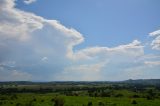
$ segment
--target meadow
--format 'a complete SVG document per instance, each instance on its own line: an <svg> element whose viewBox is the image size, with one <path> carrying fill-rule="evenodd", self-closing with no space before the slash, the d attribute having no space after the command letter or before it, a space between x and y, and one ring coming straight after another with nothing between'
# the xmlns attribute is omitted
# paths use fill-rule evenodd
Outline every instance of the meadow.
<svg viewBox="0 0 160 106"><path fill-rule="evenodd" d="M135 98L117 97L119 98L111 97L97 97L79 96L68 96L60 95L56 96L55 94L37 94L28 93L24 94L16 94L17 97L15 98L11 97L15 95L1 95L1 97L0 106L63 106L63 105L66 106L160 106L160 99L148 100L144 98ZM57 105L55 103L56 97L58 101L59 100ZM137 102L134 102L135 101Z"/></svg>
<svg viewBox="0 0 160 106"><path fill-rule="evenodd" d="M116 83L92 82L62 82L58 83L53 82L55 83L41 83L21 84L9 83L1 84L0 93L0 106L160 106L160 93L159 84L152 85L146 84L141 84L133 83L135 84L125 83Z"/></svg>

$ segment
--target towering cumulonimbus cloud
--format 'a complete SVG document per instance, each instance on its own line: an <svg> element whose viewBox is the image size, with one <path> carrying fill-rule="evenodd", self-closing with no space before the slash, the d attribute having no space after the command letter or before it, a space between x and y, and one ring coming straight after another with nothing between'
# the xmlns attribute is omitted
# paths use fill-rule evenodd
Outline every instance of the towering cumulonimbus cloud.
<svg viewBox="0 0 160 106"><path fill-rule="evenodd" d="M15 0L1 0L0 3L0 39L0 55L0 61L3 66L8 66L9 66L9 61L14 61L15 63L13 67L17 67L19 71L20 70L28 70L28 72L34 70L38 70L41 65L45 67L49 67L51 68L47 69L52 71L51 64L55 64L55 68L57 63L62 64L64 60L64 64L65 64L66 56L69 52L72 52L72 48L76 45L82 42L83 42L83 37L80 33L75 30L71 28L67 28L59 23L58 21L54 20L48 20L34 14L33 13L25 12L15 8ZM49 61L50 63L43 65L41 63L44 57L50 58ZM12 68L8 69L4 67L3 67L3 71L4 69L8 70L12 70Z"/></svg>

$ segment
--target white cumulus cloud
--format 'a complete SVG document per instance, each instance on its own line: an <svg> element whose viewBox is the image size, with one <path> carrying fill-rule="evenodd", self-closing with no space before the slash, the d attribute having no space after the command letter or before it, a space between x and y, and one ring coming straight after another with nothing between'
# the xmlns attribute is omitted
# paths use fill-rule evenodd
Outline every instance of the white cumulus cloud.
<svg viewBox="0 0 160 106"><path fill-rule="evenodd" d="M37 1L38 0L24 0L24 3L29 4L30 4Z"/></svg>
<svg viewBox="0 0 160 106"><path fill-rule="evenodd" d="M152 49L159 50L160 50L160 30L156 30L158 31L155 31L151 33L150 34L151 37L155 37L155 38L152 42L151 44L152 48Z"/></svg>
<svg viewBox="0 0 160 106"><path fill-rule="evenodd" d="M70 58L75 59L90 59L94 57L102 57L102 58L110 56L128 56L133 57L140 56L144 54L143 47L141 44L141 42L137 40L132 41L134 42L124 45L120 45L116 47L111 48L107 47L92 47L80 50L75 53L72 53L72 55L70 55Z"/></svg>
<svg viewBox="0 0 160 106"><path fill-rule="evenodd" d="M144 63L147 65L153 66L157 65L160 66L160 61L145 61Z"/></svg>
<svg viewBox="0 0 160 106"><path fill-rule="evenodd" d="M129 68L133 67L137 65L136 60L144 55L144 48L140 41L134 39L131 43L119 45L115 47L102 47L98 46L94 47L89 47L82 49L78 50L74 50L76 45L80 44L85 40L82 34L76 30L72 28L68 28L63 25L57 20L49 20L30 12L23 11L19 9L15 8L15 0L0 0L0 80L47 80L103 80L108 78L109 76L108 72L112 73L112 71L119 71L129 67ZM36 0L26 0L23 2L30 3ZM156 35L157 38L160 35ZM2 77L4 76L10 76L8 77ZM155 44L153 42L153 47ZM140 63L144 63L145 59L144 61Z"/></svg>

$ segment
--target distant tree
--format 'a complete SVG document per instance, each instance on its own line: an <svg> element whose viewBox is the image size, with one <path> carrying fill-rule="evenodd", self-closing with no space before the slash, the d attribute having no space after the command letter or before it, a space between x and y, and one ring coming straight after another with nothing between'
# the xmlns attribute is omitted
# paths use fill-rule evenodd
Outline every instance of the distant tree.
<svg viewBox="0 0 160 106"><path fill-rule="evenodd" d="M4 103L2 102L0 102L0 106Z"/></svg>
<svg viewBox="0 0 160 106"><path fill-rule="evenodd" d="M133 104L137 104L137 102L138 101L134 100L130 103Z"/></svg>
<svg viewBox="0 0 160 106"><path fill-rule="evenodd" d="M96 91L94 94L94 97L98 97L98 93Z"/></svg>
<svg viewBox="0 0 160 106"><path fill-rule="evenodd" d="M16 103L16 106L22 106L22 104L20 103Z"/></svg>
<svg viewBox="0 0 160 106"><path fill-rule="evenodd" d="M131 97L135 98L139 98L140 96L136 94L135 94Z"/></svg>
<svg viewBox="0 0 160 106"><path fill-rule="evenodd" d="M54 102L54 98L52 98L51 101Z"/></svg>
<svg viewBox="0 0 160 106"><path fill-rule="evenodd" d="M33 100L33 101L37 101L35 97Z"/></svg>
<svg viewBox="0 0 160 106"><path fill-rule="evenodd" d="M34 106L33 101L29 101L29 103L26 103L25 106ZM21 106L21 105L20 104L20 106Z"/></svg>
<svg viewBox="0 0 160 106"><path fill-rule="evenodd" d="M111 93L109 92L102 92L101 95L101 97L111 97Z"/></svg>
<svg viewBox="0 0 160 106"><path fill-rule="evenodd" d="M41 101L42 102L44 102L43 98Z"/></svg>
<svg viewBox="0 0 160 106"><path fill-rule="evenodd" d="M146 92L148 93L147 98L149 100L150 100L154 99L156 95L153 90L154 89L150 89Z"/></svg>
<svg viewBox="0 0 160 106"><path fill-rule="evenodd" d="M149 95L146 96L147 100L152 100L153 98Z"/></svg>
<svg viewBox="0 0 160 106"><path fill-rule="evenodd" d="M87 106L92 106L93 105L91 101L90 102L89 101Z"/></svg>
<svg viewBox="0 0 160 106"><path fill-rule="evenodd" d="M12 94L14 95L11 95L10 99L13 100L18 99L17 95L16 94Z"/></svg>
<svg viewBox="0 0 160 106"><path fill-rule="evenodd" d="M119 93L114 96L116 97L123 97L123 94Z"/></svg>
<svg viewBox="0 0 160 106"><path fill-rule="evenodd" d="M54 106L64 106L65 100L63 98L57 97L54 99Z"/></svg>
<svg viewBox="0 0 160 106"><path fill-rule="evenodd" d="M105 106L105 104L104 103L100 101L99 103L98 101L98 106Z"/></svg>

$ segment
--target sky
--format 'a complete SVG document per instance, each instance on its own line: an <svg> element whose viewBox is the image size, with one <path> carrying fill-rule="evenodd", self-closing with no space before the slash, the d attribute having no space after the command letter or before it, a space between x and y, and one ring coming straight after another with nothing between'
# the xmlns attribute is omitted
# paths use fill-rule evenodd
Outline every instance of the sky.
<svg viewBox="0 0 160 106"><path fill-rule="evenodd" d="M131 79L160 79L160 14L159 0L84 0L29 0L0 0L0 81L115 81Z"/></svg>

